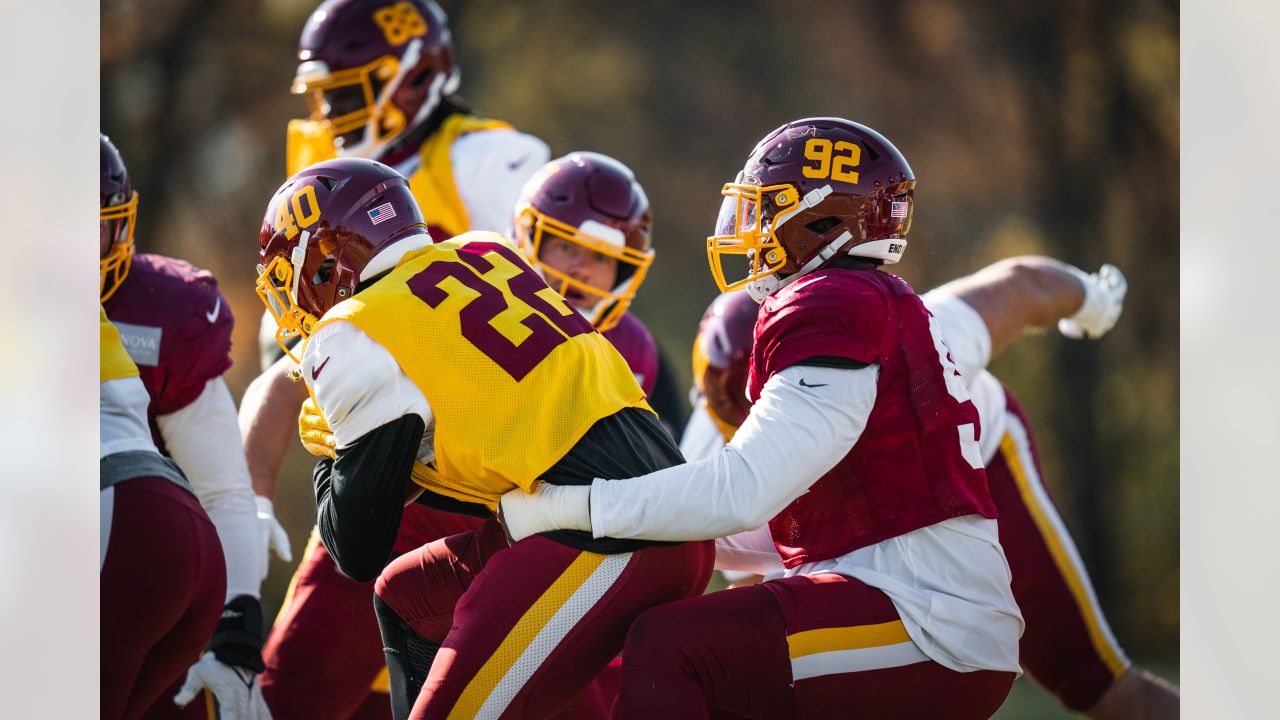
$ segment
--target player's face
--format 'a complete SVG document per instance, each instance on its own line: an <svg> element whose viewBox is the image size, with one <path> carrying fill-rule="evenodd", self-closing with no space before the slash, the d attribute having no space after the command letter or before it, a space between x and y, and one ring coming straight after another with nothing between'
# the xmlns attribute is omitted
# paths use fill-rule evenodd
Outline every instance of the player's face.
<svg viewBox="0 0 1280 720"><path fill-rule="evenodd" d="M539 259L551 268L593 288L606 292L611 291L616 284L618 271L618 263L616 259L595 252L563 238L555 237L547 237L542 243L539 254ZM600 300L599 296L589 296L572 287L565 289L564 295L571 304L580 307L592 307Z"/></svg>

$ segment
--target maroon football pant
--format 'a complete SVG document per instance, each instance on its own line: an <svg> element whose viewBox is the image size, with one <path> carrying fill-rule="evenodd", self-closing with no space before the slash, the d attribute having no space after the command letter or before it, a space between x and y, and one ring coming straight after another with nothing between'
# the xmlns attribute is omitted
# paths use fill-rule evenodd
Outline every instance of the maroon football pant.
<svg viewBox="0 0 1280 720"><path fill-rule="evenodd" d="M1020 642L1020 660L1026 672L1074 711L1090 709L1130 664L1113 636L1099 606L1091 584L1071 538L1042 481L1037 451L1025 413L1009 392L1007 426L998 454L987 465L988 484L999 513L999 536L1012 572L1012 590L1024 617L1025 630Z"/></svg>
<svg viewBox="0 0 1280 720"><path fill-rule="evenodd" d="M856 580L832 574L788 578L684 600L648 610L631 627L622 657L622 682L613 717L628 720L658 718L837 718L952 719L987 718L999 708L1014 681L1014 673L989 671L958 673L927 659L907 636L891 600L883 593Z"/></svg>
<svg viewBox="0 0 1280 720"><path fill-rule="evenodd" d="M391 716L388 694L371 689L385 666L382 641L373 610L373 583L358 583L342 574L315 535L291 583L290 590L263 649L265 670L260 679L264 697L276 720L331 718L337 720L388 720ZM481 525L478 519L411 505L405 509L394 552L401 553L441 537L466 531Z"/></svg>
<svg viewBox="0 0 1280 720"><path fill-rule="evenodd" d="M377 582L377 595L424 639L443 643L410 716L418 720L452 717L552 718L562 711L620 651L629 624L644 610L655 605L698 595L705 589L715 555L712 542L652 547L631 553L604 555L580 551L542 537L532 537L507 548L495 522L477 532L436 541L391 563Z"/></svg>
<svg viewBox="0 0 1280 720"><path fill-rule="evenodd" d="M220 616L226 590L225 561L215 528L195 497L165 478L147 477L128 480L110 487L112 508L107 550L100 574L100 640L101 718L137 718L153 703L172 701L161 693L184 676L210 638Z"/></svg>

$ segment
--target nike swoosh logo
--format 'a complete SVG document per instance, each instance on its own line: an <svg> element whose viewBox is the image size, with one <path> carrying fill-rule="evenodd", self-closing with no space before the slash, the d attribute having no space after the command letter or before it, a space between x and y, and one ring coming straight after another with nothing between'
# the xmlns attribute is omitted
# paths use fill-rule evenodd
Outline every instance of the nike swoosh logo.
<svg viewBox="0 0 1280 720"><path fill-rule="evenodd" d="M323 362L313 368L311 374L313 381L318 379L318 376L323 369L327 363L331 358L331 356L325 358Z"/></svg>
<svg viewBox="0 0 1280 720"><path fill-rule="evenodd" d="M216 300L215 305L212 311L205 314L206 319L211 323L214 323L217 319L221 303L221 297L219 296Z"/></svg>
<svg viewBox="0 0 1280 720"><path fill-rule="evenodd" d="M812 388L825 387L829 385L824 383L822 384L807 384L803 378L799 382L800 385L807 388Z"/></svg>
<svg viewBox="0 0 1280 720"><path fill-rule="evenodd" d="M513 172L520 168L526 161L527 157L522 156L522 157L515 161L508 164L508 169Z"/></svg>

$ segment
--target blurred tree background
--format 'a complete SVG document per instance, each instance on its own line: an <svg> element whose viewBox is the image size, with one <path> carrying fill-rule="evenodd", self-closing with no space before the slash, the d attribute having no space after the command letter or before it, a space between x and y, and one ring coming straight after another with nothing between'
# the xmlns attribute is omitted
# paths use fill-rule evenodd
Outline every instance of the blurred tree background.
<svg viewBox="0 0 1280 720"><path fill-rule="evenodd" d="M554 157L580 148L612 154L634 168L654 206L657 261L634 307L689 383L688 357L699 316L716 291L706 266L704 243L718 209L720 184L732 178L757 140L778 124L803 116L838 115L867 124L886 134L904 152L920 180L909 256L896 270L921 291L1011 254L1044 253L1092 270L1106 260L1121 266L1131 283L1124 316L1115 330L1099 343L1072 343L1051 332L1023 339L991 368L1019 395L1035 423L1047 481L1077 541L1116 634L1132 656L1176 674L1179 632L1178 447L1178 4L1172 0L953 3L937 0L879 2L644 2L446 0L463 77L462 94L483 114L504 119L550 143ZM253 291L256 236L267 201L284 177L285 122L305 114L304 102L288 93L297 40L314 0L103 0L101 30L101 127L121 149L140 194L138 249L178 256L215 273L238 319L230 384L237 396L257 372L256 332L262 308ZM314 517L307 456L298 447L286 467L278 509L299 557ZM268 613L279 607L291 569L276 561L263 591Z"/></svg>

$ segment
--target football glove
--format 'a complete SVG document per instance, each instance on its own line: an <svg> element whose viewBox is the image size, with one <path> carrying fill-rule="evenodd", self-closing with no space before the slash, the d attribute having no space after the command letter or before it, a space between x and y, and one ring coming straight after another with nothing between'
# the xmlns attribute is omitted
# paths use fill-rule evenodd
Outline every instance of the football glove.
<svg viewBox="0 0 1280 720"><path fill-rule="evenodd" d="M1064 335L1073 339L1097 339L1106 334L1118 322L1127 288L1126 279L1119 269L1110 264L1105 264L1096 272L1090 275L1075 267L1070 268L1082 284L1085 296L1083 304L1073 316L1059 320L1058 329Z"/></svg>
<svg viewBox="0 0 1280 720"><path fill-rule="evenodd" d="M557 530L576 530L590 532L592 528L589 502L591 486L587 485L579 486L565 486L551 485L544 482L539 485L533 494L518 489L507 492L499 501L498 518L504 528L510 541L514 543L535 534Z"/></svg>
<svg viewBox="0 0 1280 720"><path fill-rule="evenodd" d="M302 404L299 419L299 434L303 445L308 452L318 457L336 458L336 442L332 431L322 411L310 396Z"/></svg>
<svg viewBox="0 0 1280 720"><path fill-rule="evenodd" d="M270 720L271 716L258 685L257 676L264 668L260 650L265 639L262 609L258 600L245 594L234 598L226 605L209 645L209 649L189 670L184 683L173 701L180 706L187 706L204 688L213 695L218 717L230 720Z"/></svg>
<svg viewBox="0 0 1280 720"><path fill-rule="evenodd" d="M256 496L255 501L260 530L263 540L263 546L269 555L273 550L278 558L285 562L292 562L291 544L286 531L274 515L272 500L262 496Z"/></svg>

